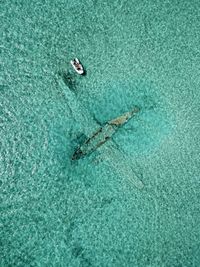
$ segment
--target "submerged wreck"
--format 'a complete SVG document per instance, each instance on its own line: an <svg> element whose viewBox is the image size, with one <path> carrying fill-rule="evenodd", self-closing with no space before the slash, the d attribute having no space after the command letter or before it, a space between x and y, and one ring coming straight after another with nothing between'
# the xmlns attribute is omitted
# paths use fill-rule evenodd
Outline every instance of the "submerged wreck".
<svg viewBox="0 0 200 267"><path fill-rule="evenodd" d="M120 127L127 123L133 116L139 112L139 108L138 107L134 107L131 111L127 112L120 116L114 119L107 122L89 137L83 144L79 145L72 156L72 160L77 160L91 153L96 150L96 149L102 145L112 137Z"/></svg>

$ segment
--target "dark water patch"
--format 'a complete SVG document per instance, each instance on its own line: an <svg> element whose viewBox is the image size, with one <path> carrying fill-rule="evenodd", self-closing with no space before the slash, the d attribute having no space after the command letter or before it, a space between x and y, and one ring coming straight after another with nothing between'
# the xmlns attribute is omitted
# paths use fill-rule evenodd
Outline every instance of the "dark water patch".
<svg viewBox="0 0 200 267"><path fill-rule="evenodd" d="M92 266L92 264L89 258L85 255L85 251L83 247L81 245L77 244L72 248L72 256L79 259L81 263L82 266Z"/></svg>
<svg viewBox="0 0 200 267"><path fill-rule="evenodd" d="M75 76L75 74L73 74L69 71L59 71L58 73L59 75L62 79L65 84L71 91L76 92L77 88L77 82Z"/></svg>
<svg viewBox="0 0 200 267"><path fill-rule="evenodd" d="M86 139L87 141L87 136L83 133L78 133L80 132L76 133L76 137L71 140L72 147L73 145L76 146L83 143Z"/></svg>
<svg viewBox="0 0 200 267"><path fill-rule="evenodd" d="M5 92L9 90L9 87L6 85L1 84L0 87L0 95L1 95Z"/></svg>
<svg viewBox="0 0 200 267"><path fill-rule="evenodd" d="M24 243L18 240L14 242L9 239L4 239L0 244L2 255L6 255L5 256L2 260L2 265L0 266L28 266L33 267L31 266L36 266L35 264L36 260L34 254L34 245L30 248L24 245ZM9 250L7 249L8 247L9 249Z"/></svg>
<svg viewBox="0 0 200 267"><path fill-rule="evenodd" d="M102 200L100 202L100 204L101 208L105 208L104 207L109 205L112 204L113 200L114 202L114 198L112 197L108 198L107 196L107 198L106 197L102 198Z"/></svg>

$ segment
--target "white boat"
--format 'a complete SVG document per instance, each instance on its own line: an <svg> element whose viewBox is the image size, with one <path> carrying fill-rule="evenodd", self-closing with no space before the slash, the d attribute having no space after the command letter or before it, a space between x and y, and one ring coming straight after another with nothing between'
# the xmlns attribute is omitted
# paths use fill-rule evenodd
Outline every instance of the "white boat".
<svg viewBox="0 0 200 267"><path fill-rule="evenodd" d="M70 62L72 66L77 73L81 75L84 74L84 70L82 65L78 59L79 58L76 58L70 61Z"/></svg>

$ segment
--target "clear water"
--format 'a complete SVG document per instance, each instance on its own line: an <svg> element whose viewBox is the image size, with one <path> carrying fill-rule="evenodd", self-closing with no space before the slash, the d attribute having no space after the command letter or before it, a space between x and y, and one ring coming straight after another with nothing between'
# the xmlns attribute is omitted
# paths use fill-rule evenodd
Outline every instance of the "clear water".
<svg viewBox="0 0 200 267"><path fill-rule="evenodd" d="M200 93L199 12L200 4L196 1L127 1L123 0L107 1L63 1L5 1L0 3L1 15L0 19L1 27L0 61L1 65L0 94L0 266L157 266L200 266L199 238L200 160L200 129L199 119ZM131 109L135 104L141 108L140 114L120 129L113 139L92 154L77 162L72 162L71 157L77 145L98 128L99 124L114 118ZM75 74L68 61L75 56L79 57L88 73L82 77Z"/></svg>

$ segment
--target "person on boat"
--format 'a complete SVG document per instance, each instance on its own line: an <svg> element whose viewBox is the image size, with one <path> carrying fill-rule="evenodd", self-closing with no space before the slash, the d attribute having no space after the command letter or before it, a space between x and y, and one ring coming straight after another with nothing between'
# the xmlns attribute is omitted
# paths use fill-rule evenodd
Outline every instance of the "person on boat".
<svg viewBox="0 0 200 267"><path fill-rule="evenodd" d="M78 63L74 58L74 62L73 60L74 64L78 70L81 70L80 63Z"/></svg>

